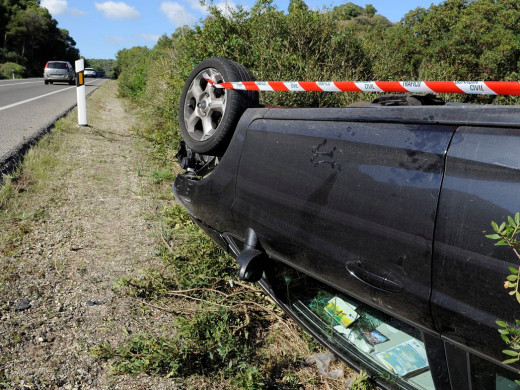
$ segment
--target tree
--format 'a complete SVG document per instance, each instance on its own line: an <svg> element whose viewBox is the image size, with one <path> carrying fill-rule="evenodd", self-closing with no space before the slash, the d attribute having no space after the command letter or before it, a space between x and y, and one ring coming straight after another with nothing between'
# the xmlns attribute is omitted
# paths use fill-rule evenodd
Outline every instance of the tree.
<svg viewBox="0 0 520 390"><path fill-rule="evenodd" d="M76 43L67 30L58 28L56 20L52 18L47 9L40 7L39 1L29 0L0 0L0 37L2 44L0 51L0 63L9 60L25 66L27 75L37 75L41 74L45 62L51 58L69 61L73 61L79 57L79 50L75 47Z"/></svg>
<svg viewBox="0 0 520 390"><path fill-rule="evenodd" d="M18 52L22 58L27 57L27 61L32 61L35 47L41 44L43 39L47 36L50 28L50 18L48 13L45 9L38 7L32 6L24 10L19 11L12 17L7 26L7 37L11 39L16 47Z"/></svg>
<svg viewBox="0 0 520 390"><path fill-rule="evenodd" d="M3 62L5 56L7 40L6 31L6 27L9 19L8 18L8 12L6 7L4 4L0 3L0 43L1 41L0 50L0 62Z"/></svg>
<svg viewBox="0 0 520 390"><path fill-rule="evenodd" d="M376 8L371 4L367 4L365 7L365 13L370 16L374 16L377 12Z"/></svg>
<svg viewBox="0 0 520 390"><path fill-rule="evenodd" d="M188 32L192 31L192 30L188 25L184 25L177 28L172 35L172 38L184 37Z"/></svg>
<svg viewBox="0 0 520 390"><path fill-rule="evenodd" d="M288 8L289 13L299 12L303 12L308 11L308 7L306 3L302 0L291 0Z"/></svg>
<svg viewBox="0 0 520 390"><path fill-rule="evenodd" d="M519 76L518 66L520 62L520 3L515 0L447 0L437 5L432 5L429 9L419 8L411 11L397 24L390 28L371 31L364 43L372 65L373 74L376 79L391 80L518 80ZM461 101L472 101L485 103L501 101L513 103L515 98L487 96L465 95L453 96L449 99Z"/></svg>
<svg viewBox="0 0 520 390"><path fill-rule="evenodd" d="M365 13L363 7L357 5L351 2L346 3L340 6L334 7L333 11L338 19L343 20L349 20Z"/></svg>
<svg viewBox="0 0 520 390"><path fill-rule="evenodd" d="M447 0L439 5L430 7L428 10L420 9L406 15L403 21L403 25L407 31L408 38L414 41L415 49L421 57L418 73L419 78L467 80L478 79L490 80L505 79L513 72L517 72L517 64L520 59L519 20L520 14L518 1L508 0L497 2L490 0Z"/></svg>

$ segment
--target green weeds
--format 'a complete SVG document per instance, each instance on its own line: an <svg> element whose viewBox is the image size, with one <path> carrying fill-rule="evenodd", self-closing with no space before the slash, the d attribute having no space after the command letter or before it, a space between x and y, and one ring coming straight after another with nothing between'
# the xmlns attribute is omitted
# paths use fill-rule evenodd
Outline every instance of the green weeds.
<svg viewBox="0 0 520 390"><path fill-rule="evenodd" d="M350 384L349 390L372 390L374 387L367 374L366 371L361 371L359 374Z"/></svg>
<svg viewBox="0 0 520 390"><path fill-rule="evenodd" d="M146 334L141 334L132 337L126 340L123 346L115 349L108 341L91 349L91 353L99 359L117 359L113 366L114 373L127 373L133 375L143 372L150 374L158 374L167 376L171 376L177 373L178 365L178 351L177 344L171 340Z"/></svg>
<svg viewBox="0 0 520 390"><path fill-rule="evenodd" d="M8 388L9 384L9 379L3 370L0 370L0 388L5 389L3 388Z"/></svg>
<svg viewBox="0 0 520 390"><path fill-rule="evenodd" d="M234 260L211 241L180 206L176 205L162 210L163 226L160 232L162 244L157 253L164 263L162 271L148 271L139 278L121 279L116 287L139 300L143 306L152 309L160 309L161 313L170 313L175 330L166 336L148 333L132 334L122 345L116 346L106 343L91 348L91 353L98 359L111 361L113 373L125 373L135 375L142 372L171 377L176 380L197 382L197 378L213 381L223 388L257 389L266 388L299 389L304 384L317 380L302 368L301 362L316 346L308 336L302 337L299 329L285 322L282 314L257 287L235 280L232 287L229 281L235 274Z"/></svg>
<svg viewBox="0 0 520 390"><path fill-rule="evenodd" d="M171 170L167 170L163 169L164 170L159 170L151 172L151 176L154 181L154 182L159 183L163 181L173 181L175 177Z"/></svg>

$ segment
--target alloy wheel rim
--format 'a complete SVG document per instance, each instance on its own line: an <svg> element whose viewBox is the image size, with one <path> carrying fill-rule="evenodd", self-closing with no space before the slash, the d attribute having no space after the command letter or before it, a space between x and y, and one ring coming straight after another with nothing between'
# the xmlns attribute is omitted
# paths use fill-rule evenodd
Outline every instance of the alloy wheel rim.
<svg viewBox="0 0 520 390"><path fill-rule="evenodd" d="M198 73L190 84L186 95L184 107L184 118L185 126L189 136L193 139L200 142L205 141L213 136L222 122L226 107L226 98L227 94L225 89L216 89L207 82L202 74L206 72L215 83L224 82L224 78L219 71L213 68L207 68Z"/></svg>

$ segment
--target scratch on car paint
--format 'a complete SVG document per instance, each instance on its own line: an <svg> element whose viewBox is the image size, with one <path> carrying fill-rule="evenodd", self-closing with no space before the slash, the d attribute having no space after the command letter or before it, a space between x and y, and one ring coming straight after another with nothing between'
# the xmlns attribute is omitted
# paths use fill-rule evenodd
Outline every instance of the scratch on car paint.
<svg viewBox="0 0 520 390"><path fill-rule="evenodd" d="M330 150L321 150L327 143L327 139L324 139L321 143L316 146L312 146L312 156L310 162L314 163L313 166L316 167L319 165L330 165L331 169L338 168L341 172L341 164L337 163L334 157L335 153L337 150L337 146L333 146Z"/></svg>

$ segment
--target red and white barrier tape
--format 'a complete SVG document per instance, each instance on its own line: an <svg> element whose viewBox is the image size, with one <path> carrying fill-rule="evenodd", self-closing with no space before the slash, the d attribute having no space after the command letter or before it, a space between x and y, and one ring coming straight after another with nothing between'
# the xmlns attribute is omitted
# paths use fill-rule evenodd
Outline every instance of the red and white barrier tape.
<svg viewBox="0 0 520 390"><path fill-rule="evenodd" d="M202 76L216 88L240 90L265 91L284 91L303 92L307 91L330 92L380 92L403 93L445 93L468 94L499 95L520 95L520 81L365 81L338 81L334 82L330 81L325 82L305 81L291 81L287 82L277 81L251 81L215 83L206 72Z"/></svg>

